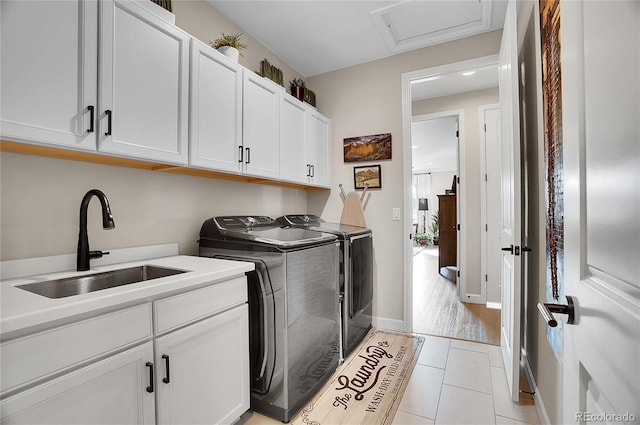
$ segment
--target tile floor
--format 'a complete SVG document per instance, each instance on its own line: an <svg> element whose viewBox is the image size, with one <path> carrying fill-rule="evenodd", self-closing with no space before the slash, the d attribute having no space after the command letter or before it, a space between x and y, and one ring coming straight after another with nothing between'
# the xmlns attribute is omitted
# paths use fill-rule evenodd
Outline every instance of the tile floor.
<svg viewBox="0 0 640 425"><path fill-rule="evenodd" d="M499 347L491 345L426 335L425 342L392 425L465 424L522 424L539 425L539 421L534 403L533 397L527 394L521 394L520 403L513 403L510 398ZM276 425L282 423L255 413L245 425ZM521 387L526 388L526 379L521 376Z"/></svg>

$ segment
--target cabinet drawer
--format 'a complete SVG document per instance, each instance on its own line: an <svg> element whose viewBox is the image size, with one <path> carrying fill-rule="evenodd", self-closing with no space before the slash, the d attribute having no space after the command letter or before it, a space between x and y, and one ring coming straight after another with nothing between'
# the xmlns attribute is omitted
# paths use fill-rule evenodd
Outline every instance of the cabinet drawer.
<svg viewBox="0 0 640 425"><path fill-rule="evenodd" d="M247 301L246 277L239 278L216 284L165 299L155 302L155 331L157 335L180 326L197 320Z"/></svg>
<svg viewBox="0 0 640 425"><path fill-rule="evenodd" d="M55 373L75 364L143 340L152 336L151 315L151 304L145 304L120 311L99 316L31 335L4 343L0 346L1 358L1 372L2 376L1 387L2 392Z"/></svg>

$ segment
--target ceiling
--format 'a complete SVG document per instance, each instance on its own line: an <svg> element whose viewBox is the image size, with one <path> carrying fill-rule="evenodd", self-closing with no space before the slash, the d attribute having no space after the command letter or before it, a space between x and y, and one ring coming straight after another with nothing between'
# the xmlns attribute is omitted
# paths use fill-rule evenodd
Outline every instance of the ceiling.
<svg viewBox="0 0 640 425"><path fill-rule="evenodd" d="M502 28L506 9L506 0L413 0L391 1L351 0L207 0L219 11L305 77L316 75L397 54Z"/></svg>

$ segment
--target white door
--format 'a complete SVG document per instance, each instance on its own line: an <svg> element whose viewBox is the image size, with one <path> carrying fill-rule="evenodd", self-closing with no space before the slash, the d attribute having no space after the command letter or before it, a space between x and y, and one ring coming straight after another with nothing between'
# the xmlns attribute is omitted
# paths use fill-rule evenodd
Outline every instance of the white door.
<svg viewBox="0 0 640 425"><path fill-rule="evenodd" d="M245 69L243 73L243 159L245 173L261 177L274 178L279 178L279 96L280 86L265 78Z"/></svg>
<svg viewBox="0 0 640 425"><path fill-rule="evenodd" d="M483 250L482 273L484 284L486 288L486 301L488 307L499 308L501 303L500 268L502 254L500 249L501 183L501 176L500 167L501 161L499 144L500 128L500 105L488 105L480 108L483 126L482 153L483 158L482 167L483 180L482 211L483 216L482 225L482 244Z"/></svg>
<svg viewBox="0 0 640 425"><path fill-rule="evenodd" d="M156 348L158 424L231 424L249 409L250 388L248 334L248 305L243 305L157 339Z"/></svg>
<svg viewBox="0 0 640 425"><path fill-rule="evenodd" d="M242 69L240 65L197 39L191 39L191 46L190 125L190 148L189 155L190 165L217 170L239 172L241 167L239 149L242 142Z"/></svg>
<svg viewBox="0 0 640 425"><path fill-rule="evenodd" d="M155 424L155 409L154 390L151 383L151 375L153 356L153 346L150 342L143 345L95 363L4 399L0 405L1 421L3 425L24 424L57 424L61 425L74 424L80 425L95 424L139 424L150 425Z"/></svg>
<svg viewBox="0 0 640 425"><path fill-rule="evenodd" d="M520 160L520 143L518 87L517 23L516 1L510 0L507 7L499 58L499 96L501 107L501 152L502 188L500 244L502 248L501 269L502 304L501 317L501 351L511 396L514 401L519 401L519 382L521 315L521 287L522 277L520 248L521 242L521 216L522 210Z"/></svg>
<svg viewBox="0 0 640 425"><path fill-rule="evenodd" d="M565 294L576 298L576 324L564 326L563 383L562 387L564 423L640 423L640 126L640 3L636 1L614 2L562 2L560 31L562 35L561 59L562 67L562 90L565 235Z"/></svg>
<svg viewBox="0 0 640 425"><path fill-rule="evenodd" d="M330 140L330 120L312 109L309 113L308 156L311 168L310 173L310 182L315 185L329 188L331 184L330 177L331 149Z"/></svg>
<svg viewBox="0 0 640 425"><path fill-rule="evenodd" d="M0 2L0 37L1 45L0 124L2 139L52 144L81 149L96 150L95 111L97 104L97 47L98 21L97 1L6 1Z"/></svg>
<svg viewBox="0 0 640 425"><path fill-rule="evenodd" d="M101 7L100 66L100 127L99 150L138 158L186 165L188 159L188 130L189 36L176 27L156 17L134 2L118 0L105 0L99 3Z"/></svg>
<svg viewBox="0 0 640 425"><path fill-rule="evenodd" d="M280 126L279 130L280 134L280 179L301 183L308 183L310 172L310 165L308 160L307 137L308 117L305 105L299 100L292 96L282 93L280 101Z"/></svg>

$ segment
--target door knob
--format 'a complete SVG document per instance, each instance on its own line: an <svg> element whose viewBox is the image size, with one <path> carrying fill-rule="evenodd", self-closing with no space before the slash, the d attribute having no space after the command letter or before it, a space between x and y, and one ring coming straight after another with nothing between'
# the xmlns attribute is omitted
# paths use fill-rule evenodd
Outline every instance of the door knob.
<svg viewBox="0 0 640 425"><path fill-rule="evenodd" d="M546 303L538 303L537 306L539 311L547 323L551 327L557 327L557 320L553 317L552 313L568 314L568 324L575 324L575 311L574 300L572 296L566 296L567 301L566 305L562 304Z"/></svg>

